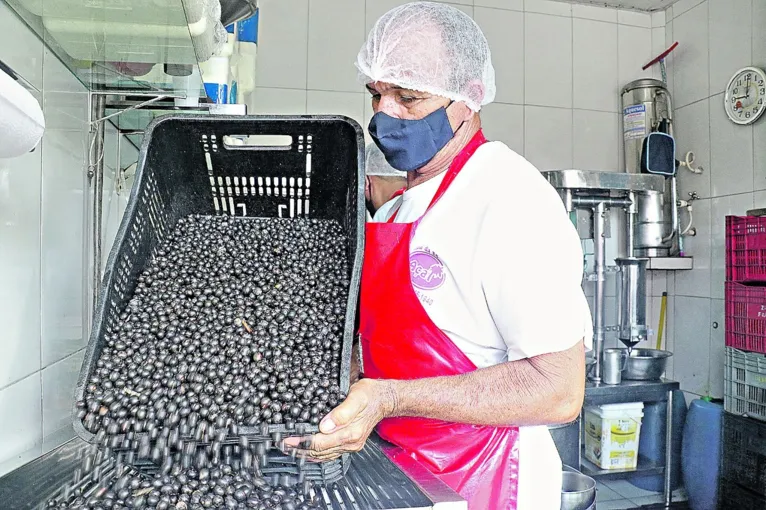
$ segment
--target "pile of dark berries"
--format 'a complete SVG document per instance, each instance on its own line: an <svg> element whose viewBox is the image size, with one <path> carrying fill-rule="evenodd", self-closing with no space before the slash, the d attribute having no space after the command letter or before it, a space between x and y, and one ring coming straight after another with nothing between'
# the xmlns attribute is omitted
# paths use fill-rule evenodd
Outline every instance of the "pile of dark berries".
<svg viewBox="0 0 766 510"><path fill-rule="evenodd" d="M57 495L48 501L47 508L61 510L77 509L108 510L201 510L205 509L310 510L322 508L316 505L317 493L309 482L300 486L271 485L263 478L251 472L233 470L231 466L224 465L219 468L182 469L177 465L170 473L147 476L125 466L114 469L113 463L106 463L103 470L109 470L111 475L108 479L96 480L92 478L93 472L78 473L70 485L63 487Z"/></svg>
<svg viewBox="0 0 766 510"><path fill-rule="evenodd" d="M287 431L315 424L345 397L339 389L340 359L349 283L346 239L337 221L298 219L287 220L192 216L180 220L172 233L159 245L139 279L134 293L119 316L108 318L107 336L85 391L85 399L76 403L76 415L102 446L127 449L164 467L165 476L176 459L185 458L183 468L221 465L222 443L239 435L239 426L259 426L266 434L268 424L284 424ZM204 460L198 450L198 443L207 443Z"/></svg>

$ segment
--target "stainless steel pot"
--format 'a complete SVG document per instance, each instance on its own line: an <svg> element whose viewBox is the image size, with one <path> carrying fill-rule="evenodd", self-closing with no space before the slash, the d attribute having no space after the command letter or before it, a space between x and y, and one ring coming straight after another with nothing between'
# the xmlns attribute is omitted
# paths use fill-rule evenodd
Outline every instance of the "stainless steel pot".
<svg viewBox="0 0 766 510"><path fill-rule="evenodd" d="M596 497L596 484L595 480L578 472L568 471L563 471L562 476L561 510L588 510L594 505Z"/></svg>
<svg viewBox="0 0 766 510"><path fill-rule="evenodd" d="M631 352L626 362L624 370L622 374L622 379L635 380L656 380L661 378L665 371L668 359L673 353L661 350L640 348L634 348Z"/></svg>

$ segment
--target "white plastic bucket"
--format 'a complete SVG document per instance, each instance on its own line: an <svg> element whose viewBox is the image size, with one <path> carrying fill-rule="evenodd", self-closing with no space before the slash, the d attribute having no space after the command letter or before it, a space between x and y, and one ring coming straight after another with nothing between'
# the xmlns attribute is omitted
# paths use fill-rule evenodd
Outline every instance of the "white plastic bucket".
<svg viewBox="0 0 766 510"><path fill-rule="evenodd" d="M602 469L616 470L629 469L635 469L637 465L640 431L643 414L643 402L632 403L614 404L585 408L585 457Z"/></svg>

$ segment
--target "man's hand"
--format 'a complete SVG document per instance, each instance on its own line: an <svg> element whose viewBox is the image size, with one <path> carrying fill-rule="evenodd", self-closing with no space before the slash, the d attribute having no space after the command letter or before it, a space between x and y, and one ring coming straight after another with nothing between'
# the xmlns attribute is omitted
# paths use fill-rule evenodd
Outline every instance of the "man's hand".
<svg viewBox="0 0 766 510"><path fill-rule="evenodd" d="M369 435L380 420L392 415L395 407L395 398L393 390L387 380L362 379L351 387L347 398L319 423L320 432L310 437L294 437L285 439L285 451L296 450L297 455L305 455L307 459L320 462L336 459L344 453L356 452L362 449Z"/></svg>

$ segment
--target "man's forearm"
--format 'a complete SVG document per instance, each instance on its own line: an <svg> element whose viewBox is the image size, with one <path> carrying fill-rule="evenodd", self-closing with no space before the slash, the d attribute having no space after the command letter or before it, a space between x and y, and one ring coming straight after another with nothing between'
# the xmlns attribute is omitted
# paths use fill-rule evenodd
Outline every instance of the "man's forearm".
<svg viewBox="0 0 766 510"><path fill-rule="evenodd" d="M506 426L544 425L568 422L576 417L582 404L584 393L584 365L583 346L581 342L569 350L517 361L508 362L461 375L410 380L386 380L386 388L394 404L391 416L413 416L481 425Z"/></svg>

